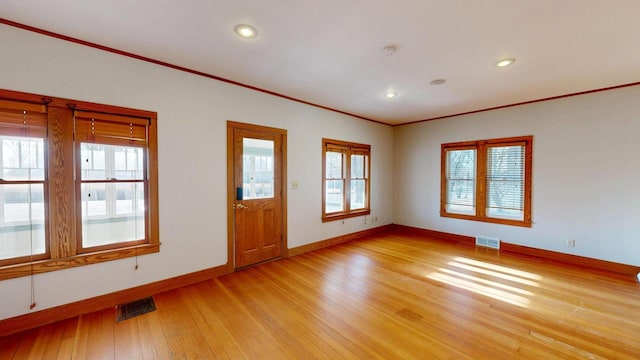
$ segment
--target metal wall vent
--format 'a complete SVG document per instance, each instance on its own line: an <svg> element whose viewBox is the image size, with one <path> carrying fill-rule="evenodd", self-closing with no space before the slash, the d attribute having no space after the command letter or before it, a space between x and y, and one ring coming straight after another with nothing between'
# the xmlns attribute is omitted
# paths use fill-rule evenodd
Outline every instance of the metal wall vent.
<svg viewBox="0 0 640 360"><path fill-rule="evenodd" d="M479 246L486 247L496 249L500 249L500 240L498 239L481 236L476 236L475 246Z"/></svg>

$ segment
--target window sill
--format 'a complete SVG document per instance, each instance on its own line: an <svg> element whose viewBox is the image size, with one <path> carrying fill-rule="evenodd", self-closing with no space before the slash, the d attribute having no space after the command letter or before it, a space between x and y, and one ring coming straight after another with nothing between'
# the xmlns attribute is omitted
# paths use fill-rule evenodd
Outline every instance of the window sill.
<svg viewBox="0 0 640 360"><path fill-rule="evenodd" d="M343 220L343 219L355 217L368 215L371 213L370 209L366 209L364 210L359 210L347 213L339 213L326 215L322 217L322 222L328 222L338 220Z"/></svg>
<svg viewBox="0 0 640 360"><path fill-rule="evenodd" d="M15 278L65 269L70 268L137 256L142 255L159 252L160 245L156 244L146 244L142 245L134 246L124 248L88 253L60 259L50 259L0 267L0 281Z"/></svg>
<svg viewBox="0 0 640 360"><path fill-rule="evenodd" d="M532 221L528 220L529 221L513 220L506 219L487 217L481 217L477 216L460 214L441 212L440 215L442 217L446 217L467 220L475 221L492 223L505 225L525 227L532 227Z"/></svg>

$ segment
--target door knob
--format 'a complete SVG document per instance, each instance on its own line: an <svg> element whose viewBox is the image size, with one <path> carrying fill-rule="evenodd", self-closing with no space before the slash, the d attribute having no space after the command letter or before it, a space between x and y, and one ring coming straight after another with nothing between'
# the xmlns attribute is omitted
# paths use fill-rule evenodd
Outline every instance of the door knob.
<svg viewBox="0 0 640 360"><path fill-rule="evenodd" d="M249 207L242 204L235 204L235 208L240 209L245 209Z"/></svg>

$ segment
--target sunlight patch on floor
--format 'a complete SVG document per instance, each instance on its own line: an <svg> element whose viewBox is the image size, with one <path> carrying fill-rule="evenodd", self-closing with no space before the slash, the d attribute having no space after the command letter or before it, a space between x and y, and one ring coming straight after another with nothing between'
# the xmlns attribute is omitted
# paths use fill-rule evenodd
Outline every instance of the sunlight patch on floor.
<svg viewBox="0 0 640 360"><path fill-rule="evenodd" d="M486 269L461 263L454 261L452 261L447 264L455 267L462 269L499 278L506 280L516 282L525 285L537 287L538 283L534 281L516 276L496 271Z"/></svg>
<svg viewBox="0 0 640 360"><path fill-rule="evenodd" d="M427 278L463 289L517 306L522 307L529 307L531 299L536 293L521 287L526 286L539 287L538 281L542 280L542 276L535 274L507 267L471 259L461 257L457 257L447 263L450 268L441 268L436 272L427 275Z"/></svg>
<svg viewBox="0 0 640 360"><path fill-rule="evenodd" d="M479 278L472 275L465 274L456 272L448 269L442 268L438 270L442 273L448 274L454 276L456 276L473 281L484 284L489 286L506 290L512 292L528 296L536 295L533 292L522 289L493 281Z"/></svg>
<svg viewBox="0 0 640 360"><path fill-rule="evenodd" d="M485 268L491 270L493 270L533 280L542 280L542 276L536 274L515 269L503 266L493 264L471 259L460 257L455 257L454 261L460 262Z"/></svg>
<svg viewBox="0 0 640 360"><path fill-rule="evenodd" d="M521 307L527 307L529 303L529 299L525 297L517 295L488 286L481 285L475 282L465 280L452 276L440 273L434 273L428 276L431 279L455 286L475 293L493 298L507 303Z"/></svg>

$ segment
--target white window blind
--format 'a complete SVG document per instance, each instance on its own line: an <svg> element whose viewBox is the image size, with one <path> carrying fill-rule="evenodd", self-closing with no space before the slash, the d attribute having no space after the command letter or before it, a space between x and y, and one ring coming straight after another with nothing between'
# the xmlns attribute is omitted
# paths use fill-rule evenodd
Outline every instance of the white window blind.
<svg viewBox="0 0 640 360"><path fill-rule="evenodd" d="M491 217L520 220L523 220L524 214L525 162L525 144L521 145L499 146L491 146L487 148L487 175L486 179L487 193L487 216Z"/></svg>

